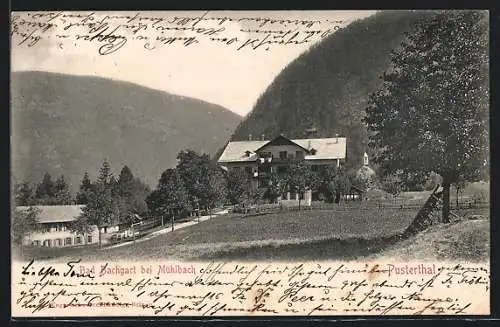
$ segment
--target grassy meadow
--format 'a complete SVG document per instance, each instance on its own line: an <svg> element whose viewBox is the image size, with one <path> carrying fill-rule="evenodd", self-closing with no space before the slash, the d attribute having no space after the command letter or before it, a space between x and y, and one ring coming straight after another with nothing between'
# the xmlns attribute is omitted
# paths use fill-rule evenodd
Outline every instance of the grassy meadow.
<svg viewBox="0 0 500 327"><path fill-rule="evenodd" d="M413 219L430 192L413 192L404 194L404 202L398 201L374 199L369 201L313 205L312 209L273 211L268 213L253 215L231 214L220 215L194 225L163 234L146 240L113 248L101 248L95 245L70 248L24 248L22 254L13 247L13 257L17 258L61 261L80 258L84 261L105 260L113 261L120 260L236 260L349 260L385 256L408 258L485 258L489 254L489 207L452 209L455 213L463 217L463 221L449 225L437 225L415 236L401 241L399 237ZM480 214L484 217L479 220L468 220L471 216ZM464 192L463 197L467 199L469 194Z"/></svg>

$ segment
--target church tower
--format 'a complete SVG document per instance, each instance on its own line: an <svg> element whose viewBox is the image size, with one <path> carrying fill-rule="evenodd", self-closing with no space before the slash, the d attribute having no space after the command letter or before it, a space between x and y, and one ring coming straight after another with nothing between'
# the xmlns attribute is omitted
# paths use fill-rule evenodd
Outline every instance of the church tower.
<svg viewBox="0 0 500 327"><path fill-rule="evenodd" d="M367 166L369 165L369 161L368 154L365 152L363 156L363 166Z"/></svg>

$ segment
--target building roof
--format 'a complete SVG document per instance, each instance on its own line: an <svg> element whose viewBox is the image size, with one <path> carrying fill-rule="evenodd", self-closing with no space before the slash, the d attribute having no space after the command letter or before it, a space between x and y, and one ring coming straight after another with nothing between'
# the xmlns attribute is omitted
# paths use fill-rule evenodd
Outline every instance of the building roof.
<svg viewBox="0 0 500 327"><path fill-rule="evenodd" d="M229 142L221 155L218 160L220 162L239 162L246 161L251 162L257 160L258 156L254 151L255 151L269 142L269 140L260 141L237 141ZM246 156L246 151L251 151L250 156Z"/></svg>
<svg viewBox="0 0 500 327"><path fill-rule="evenodd" d="M346 155L346 138L344 137L332 138L317 138L301 139L297 139L291 140L294 142L303 147L307 149L316 149L316 155L306 155L304 159L309 160L334 159L345 159Z"/></svg>
<svg viewBox="0 0 500 327"><path fill-rule="evenodd" d="M34 207L40 210L40 211L37 217L38 223L51 223L70 222L76 220L81 213L84 205L61 205L47 206L39 205ZM18 206L17 209L22 210L26 210L30 207L26 206Z"/></svg>
<svg viewBox="0 0 500 327"><path fill-rule="evenodd" d="M345 159L346 155L346 138L342 137L335 138L320 138L292 139L290 141L305 149L309 150L313 149L316 150L315 155L309 154L305 156L305 160L312 160ZM252 162L258 159L258 154L254 152L263 147L274 140L260 140L258 141L239 141L229 142L223 152L218 161L222 163L227 162Z"/></svg>

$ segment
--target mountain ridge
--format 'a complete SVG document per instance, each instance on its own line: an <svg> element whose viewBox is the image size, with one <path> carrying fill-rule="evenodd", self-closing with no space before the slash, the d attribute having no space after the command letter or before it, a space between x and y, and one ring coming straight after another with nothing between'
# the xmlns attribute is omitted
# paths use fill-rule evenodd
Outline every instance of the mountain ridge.
<svg viewBox="0 0 500 327"><path fill-rule="evenodd" d="M347 137L347 166L350 171L361 167L363 152L371 153L367 145L368 135L366 127L362 121L369 95L377 90L382 83L380 77L390 66L390 53L397 48L405 38L405 33L411 32L417 22L433 14L433 11L382 11L366 18L357 20L313 46L283 69L257 100L251 112L246 115L231 137L234 141L247 139L249 134L259 137L263 134L269 139L281 134L293 138L307 137L307 130L312 127L318 130L317 137L333 137L337 135Z"/></svg>
<svg viewBox="0 0 500 327"><path fill-rule="evenodd" d="M228 138L242 117L226 108L206 101L161 91L133 83L100 77L32 71L11 73L12 170L16 181L38 182L46 170L54 176L64 174L71 183L72 191L76 190L85 170L93 178L104 159L108 159L117 175L123 165L128 165L134 174L154 186L163 170L175 165L177 152L188 148L199 152L214 153Z"/></svg>

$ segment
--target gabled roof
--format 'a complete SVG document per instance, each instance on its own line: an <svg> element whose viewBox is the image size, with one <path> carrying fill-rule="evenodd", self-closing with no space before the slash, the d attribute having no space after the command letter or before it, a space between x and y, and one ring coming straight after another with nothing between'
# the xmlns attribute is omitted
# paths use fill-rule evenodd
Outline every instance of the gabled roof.
<svg viewBox="0 0 500 327"><path fill-rule="evenodd" d="M303 150L307 152L309 151L308 149L303 147L297 143L281 135L265 144L259 148L254 151L257 152L266 147L270 146L274 146L289 145L296 146L303 149Z"/></svg>
<svg viewBox="0 0 500 327"><path fill-rule="evenodd" d="M297 139L287 140L308 151L312 149L316 150L315 155L307 154L305 157L306 160L317 160L340 159L345 159L346 155L346 138L342 137L335 138L319 138ZM247 141L236 141L228 143L218 161L219 163L234 162L252 162L257 160L259 156L256 152L272 142L280 138L281 142L283 137L281 136L273 140ZM250 151L250 156L246 155L246 151Z"/></svg>
<svg viewBox="0 0 500 327"><path fill-rule="evenodd" d="M240 162L249 161L249 162L257 160L258 156L255 152L256 150L264 145L269 142L267 139L263 141L237 141L229 142L218 160L220 162ZM250 156L246 156L245 151L251 151Z"/></svg>
<svg viewBox="0 0 500 327"><path fill-rule="evenodd" d="M40 205L38 206L33 206L38 209L39 209L39 213L37 217L38 223L54 223L69 222L73 221L77 219L81 213L84 205L62 205L46 206ZM24 211L24 210L28 210L29 206L17 206L16 209Z"/></svg>
<svg viewBox="0 0 500 327"><path fill-rule="evenodd" d="M342 159L346 159L346 138L344 137L332 138L317 138L301 139L297 139L291 140L294 142L307 149L316 149L316 155L306 155L305 158L307 160Z"/></svg>

